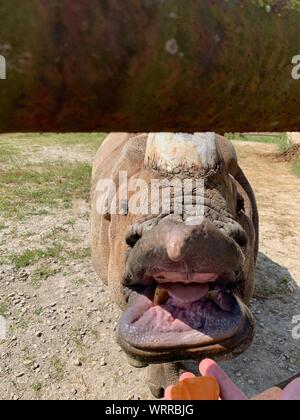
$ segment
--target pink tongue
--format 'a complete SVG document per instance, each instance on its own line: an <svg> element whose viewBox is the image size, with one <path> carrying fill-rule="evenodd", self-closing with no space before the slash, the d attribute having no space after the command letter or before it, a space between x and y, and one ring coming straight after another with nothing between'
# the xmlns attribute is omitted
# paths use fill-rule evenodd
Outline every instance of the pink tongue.
<svg viewBox="0 0 300 420"><path fill-rule="evenodd" d="M206 296L209 290L209 284L195 284L197 283L189 284L179 284L173 283L175 284L164 284L163 287L173 299L177 304L183 304L192 303Z"/></svg>

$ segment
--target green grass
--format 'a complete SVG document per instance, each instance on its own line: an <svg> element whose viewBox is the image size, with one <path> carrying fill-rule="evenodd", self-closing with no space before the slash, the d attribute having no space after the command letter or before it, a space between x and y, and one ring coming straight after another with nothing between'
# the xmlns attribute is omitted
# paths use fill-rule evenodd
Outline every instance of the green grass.
<svg viewBox="0 0 300 420"><path fill-rule="evenodd" d="M65 224L65 225L69 226L74 227L76 223L76 219L72 219L74 218L67 220Z"/></svg>
<svg viewBox="0 0 300 420"><path fill-rule="evenodd" d="M274 144L278 144L280 140L280 136L275 134L274 136L258 135L247 134L233 133L227 133L226 132L225 137L230 140L238 140L248 142L246 141L253 142L263 143Z"/></svg>
<svg viewBox="0 0 300 420"><path fill-rule="evenodd" d="M70 235L68 231L67 227L61 226L57 226L53 228L52 228L50 232L47 233L44 237L47 239L53 239L58 238L62 239L67 236Z"/></svg>
<svg viewBox="0 0 300 420"><path fill-rule="evenodd" d="M75 346L78 353L83 357L85 352L85 345L82 338L76 337L74 337L73 340Z"/></svg>
<svg viewBox="0 0 300 420"><path fill-rule="evenodd" d="M64 375L64 371L65 367L63 363L61 361L57 356L53 356L50 361L50 364L53 371L53 378L57 380L61 380L62 379Z"/></svg>
<svg viewBox="0 0 300 420"><path fill-rule="evenodd" d="M32 286L37 287L39 287L41 283L51 277L56 275L58 271L57 269L53 269L48 267L40 267L33 272L31 278L31 282Z"/></svg>
<svg viewBox="0 0 300 420"><path fill-rule="evenodd" d="M66 209L71 207L74 199L89 199L91 169L91 165L85 162L69 163L65 162L57 163L51 163L47 162L42 165L30 165L0 170L0 212L2 217L22 219L26 216L39 214L42 215L56 208Z"/></svg>
<svg viewBox="0 0 300 420"><path fill-rule="evenodd" d="M282 134L280 139L279 148L281 153L283 153L287 152L290 148L294 146L290 141L287 135L286 134ZM298 156L294 162L292 162L291 168L291 172L295 175L299 177L300 175L300 156Z"/></svg>
<svg viewBox="0 0 300 420"><path fill-rule="evenodd" d="M36 361L36 355L32 353L30 348L27 346L22 349L23 357L22 356L23 361L23 365L27 367L28 368L32 367Z"/></svg>
<svg viewBox="0 0 300 420"><path fill-rule="evenodd" d="M86 248L81 248L78 250L67 251L67 257L73 260L80 260L91 257L91 251L90 247L84 247Z"/></svg>
<svg viewBox="0 0 300 420"><path fill-rule="evenodd" d="M5 317L8 311L8 306L5 302L1 302L3 303L0 303L0 316L1 316Z"/></svg>
<svg viewBox="0 0 300 420"><path fill-rule="evenodd" d="M33 384L32 383L31 388L32 388L34 392L38 393L40 392L42 388L42 384L38 382Z"/></svg>
<svg viewBox="0 0 300 420"><path fill-rule="evenodd" d="M64 209L71 208L73 201L78 198L88 200L90 187L91 163L82 161L71 162L67 159L68 151L76 150L79 156L81 152L90 152L91 159L106 136L105 133L15 133L13 134L0 134L0 213L3 218L22 220L26 216L51 214L55 208ZM41 149L47 158L47 147L59 147L65 151L66 160L52 161L51 160L40 163L29 162L28 157L34 157ZM0 229L5 228L2 223Z"/></svg>
<svg viewBox="0 0 300 420"><path fill-rule="evenodd" d="M41 147L48 146L79 147L91 151L96 151L101 143L103 141L107 134L98 132L99 133L24 133L2 134L0 136L0 159L4 161L8 158L14 157L16 153L26 149L26 148L34 146L36 151Z"/></svg>
<svg viewBox="0 0 300 420"><path fill-rule="evenodd" d="M40 260L43 259L59 257L62 251L62 246L59 244L55 244L46 250L38 249L27 250L20 254L12 254L10 257L11 262L15 267L17 269L24 268L34 264L35 263Z"/></svg>
<svg viewBox="0 0 300 420"><path fill-rule="evenodd" d="M2 138L3 135L0 135L0 164L16 161L18 159L19 155L19 149L13 145L9 143L9 141Z"/></svg>
<svg viewBox="0 0 300 420"><path fill-rule="evenodd" d="M43 308L41 307L34 309L33 314L36 316L40 316L43 312Z"/></svg>
<svg viewBox="0 0 300 420"><path fill-rule="evenodd" d="M9 261L14 267L17 270L37 264L37 266L32 273L30 277L31 279L31 285L34 287L39 287L41 283L51 277L55 276L59 271L58 269L49 267L49 260L53 259L57 260L61 263L68 261L74 261L83 260L91 257L91 251L89 247L74 249L68 249L67 246L74 243L73 239L65 244L61 243L63 242L55 243L50 247L45 249L33 249L27 250L21 253L15 253L4 258Z"/></svg>
<svg viewBox="0 0 300 420"><path fill-rule="evenodd" d="M297 176L300 177L300 156L297 161L292 165L292 173Z"/></svg>
<svg viewBox="0 0 300 420"><path fill-rule="evenodd" d="M281 153L285 153L286 152L291 148L292 144L290 140L289 139L288 135L286 133L282 133L279 138L278 146Z"/></svg>
<svg viewBox="0 0 300 420"><path fill-rule="evenodd" d="M28 330L29 324L29 322L23 318L19 319L18 320L16 323L16 329L23 332L27 330Z"/></svg>
<svg viewBox="0 0 300 420"><path fill-rule="evenodd" d="M230 140L236 140L248 142L254 142L272 144L277 144L279 148L280 152L284 153L285 152L291 147L291 143L287 134L285 133L280 133L272 135L265 135L253 134L231 133L227 133L226 132L225 137Z"/></svg>
<svg viewBox="0 0 300 420"><path fill-rule="evenodd" d="M106 136L106 133L12 133L8 134L0 134L0 166L10 166L8 167L22 165L28 156L33 156L38 152L42 150L46 153L45 147L53 147L58 146L66 151L74 149L79 152L87 152L91 153L91 157L95 153Z"/></svg>

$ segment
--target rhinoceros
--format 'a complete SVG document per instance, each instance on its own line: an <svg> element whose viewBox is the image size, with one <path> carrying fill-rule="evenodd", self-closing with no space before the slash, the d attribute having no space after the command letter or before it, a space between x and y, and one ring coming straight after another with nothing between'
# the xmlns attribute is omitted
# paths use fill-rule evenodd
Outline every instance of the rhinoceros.
<svg viewBox="0 0 300 420"><path fill-rule="evenodd" d="M132 365L138 367L148 366L147 378L152 393L158 397L169 383L177 380L178 373L187 360L200 360L208 356L216 359L233 357L244 351L250 344L254 335L255 321L249 307L255 284L255 267L258 249L258 213L254 193L238 162L233 144L223 137L214 133L197 133L193 134L175 133L111 133L98 150L93 166L91 200L92 261L98 276L109 288L112 298L123 311L118 328L117 339ZM153 184L159 187L154 201L156 212L150 212L149 187ZM192 184L188 196L183 199L191 205L183 205L181 186L188 180ZM137 194L142 212L130 211L129 203ZM170 197L169 207L160 198L167 190ZM200 196L198 209L195 205L197 192ZM194 185L197 180L201 187L198 191Z"/></svg>

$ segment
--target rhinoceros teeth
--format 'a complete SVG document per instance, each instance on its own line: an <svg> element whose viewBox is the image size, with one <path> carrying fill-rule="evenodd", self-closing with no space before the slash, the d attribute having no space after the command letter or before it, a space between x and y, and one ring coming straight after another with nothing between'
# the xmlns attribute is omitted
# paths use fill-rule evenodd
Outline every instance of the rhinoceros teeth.
<svg viewBox="0 0 300 420"><path fill-rule="evenodd" d="M169 296L168 292L164 289L159 287L157 287L155 293L153 301L154 306L158 306L164 304L168 300Z"/></svg>
<svg viewBox="0 0 300 420"><path fill-rule="evenodd" d="M207 297L206 295L207 299L214 301L215 301L216 298L218 293L220 293L216 290L210 290L207 295Z"/></svg>
<svg viewBox="0 0 300 420"><path fill-rule="evenodd" d="M217 290L212 290L208 292L207 299L211 300L212 301L222 309L223 311L230 312L233 302L233 298L229 292L224 290L216 289Z"/></svg>

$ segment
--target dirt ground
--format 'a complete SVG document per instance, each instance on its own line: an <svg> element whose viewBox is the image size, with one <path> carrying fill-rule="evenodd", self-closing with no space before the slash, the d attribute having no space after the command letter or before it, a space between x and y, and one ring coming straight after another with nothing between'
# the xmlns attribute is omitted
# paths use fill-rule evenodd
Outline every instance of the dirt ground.
<svg viewBox="0 0 300 420"><path fill-rule="evenodd" d="M36 138L34 147L27 142L14 138L12 148L6 159L0 157L0 181L2 197L0 219L0 316L7 321L7 337L0 342L0 399L145 399L152 398L143 381L144 372L129 366L123 353L115 342L115 331L120 312L111 301L107 291L98 281L91 266L89 248L89 209L88 194L89 182L88 171L83 173L82 164L91 163L98 143L94 137L92 149L88 141L72 143L46 142L41 146ZM300 200L299 178L292 174L286 162L275 162L273 157L277 145L256 143L235 142L241 164L256 193L261 219L261 236L260 253L257 268L257 286L252 308L257 320L257 332L251 348L235 360L222 363L227 372L246 393L251 396L300 371L300 340L292 339L293 317L300 314L300 234L299 204ZM71 182L62 164L71 165L78 178L78 185L70 184L72 194L67 201L56 194L63 182L56 178L55 164L67 183ZM43 184L48 184L53 202L50 207L43 200ZM16 179L24 180L24 186L20 190L15 187L13 176L16 172ZM85 175L84 185L79 189L80 182ZM41 180L35 175L41 171ZM46 165L48 173L43 172Z"/></svg>

